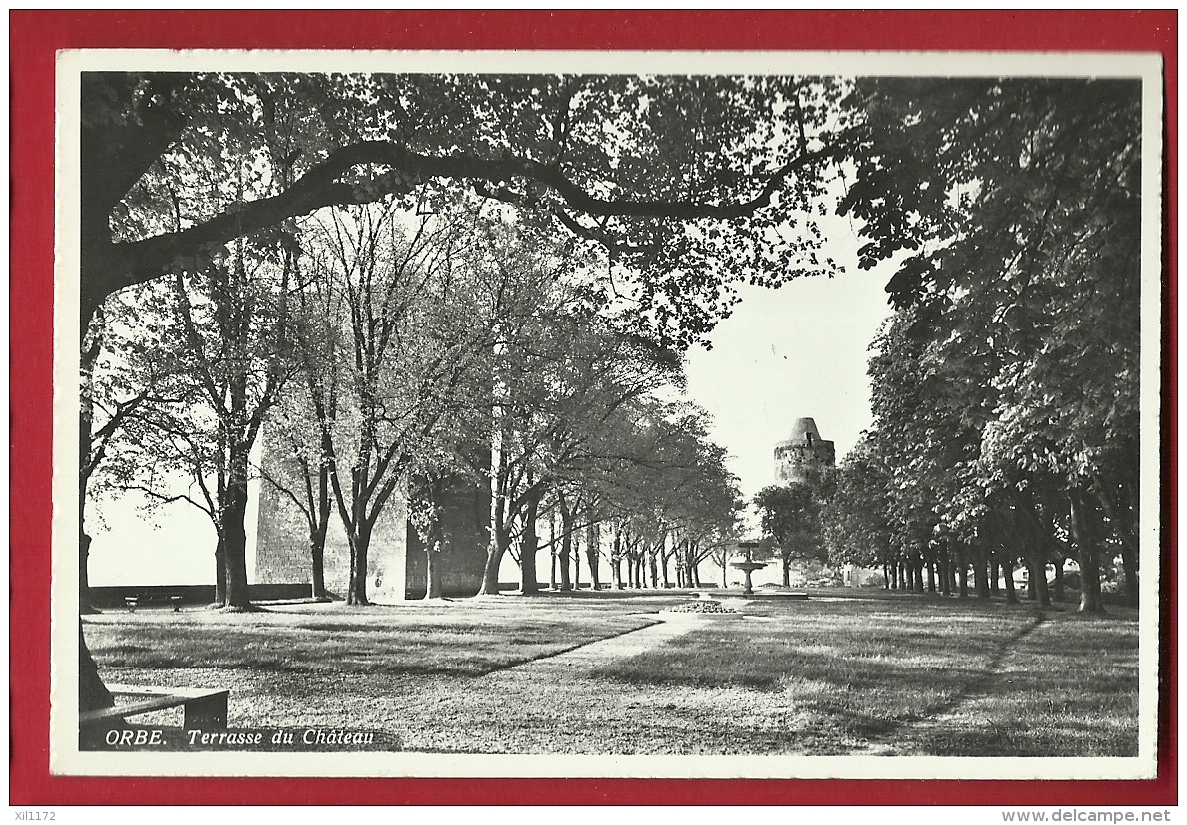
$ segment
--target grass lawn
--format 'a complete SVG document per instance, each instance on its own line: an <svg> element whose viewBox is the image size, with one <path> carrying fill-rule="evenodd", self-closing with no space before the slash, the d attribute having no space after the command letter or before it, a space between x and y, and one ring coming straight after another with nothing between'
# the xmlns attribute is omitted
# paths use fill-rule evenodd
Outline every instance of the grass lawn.
<svg viewBox="0 0 1187 825"><path fill-rule="evenodd" d="M489 600L349 608L344 605L278 605L253 614L228 614L198 609L184 612L146 611L87 617L93 655L101 666L137 670L213 668L285 673L330 672L380 678L424 674L476 676L643 627L658 620L640 615L645 608L636 608L634 614L598 603L588 606L557 599L546 611L509 597Z"/></svg>
<svg viewBox="0 0 1187 825"><path fill-rule="evenodd" d="M771 619L763 623L724 624L674 640L665 647L599 668L600 677L632 685L681 686L690 691L741 687L768 696L765 706L798 708L800 716L788 738L798 743L800 752L826 754L853 753L955 755L1137 755L1137 628L1134 614L1092 620L1055 610L1042 616L1026 607L906 597L894 601L842 599L750 608L748 612Z"/></svg>
<svg viewBox="0 0 1187 825"><path fill-rule="evenodd" d="M1030 607L915 597L761 599L745 607L745 621L685 620L687 627L656 626L659 610L685 598L671 593L629 597L585 593L571 596L503 597L401 606L283 605L258 614L226 615L208 611L113 613L85 618L87 639L104 676L109 682L231 688L230 727L321 726L389 730L408 750L545 753L726 753L1028 755L1132 755L1137 749L1137 617L1120 609L1104 620L1086 620L1055 610L1040 621ZM555 655L578 647L582 655ZM155 724L180 724L162 717Z"/></svg>

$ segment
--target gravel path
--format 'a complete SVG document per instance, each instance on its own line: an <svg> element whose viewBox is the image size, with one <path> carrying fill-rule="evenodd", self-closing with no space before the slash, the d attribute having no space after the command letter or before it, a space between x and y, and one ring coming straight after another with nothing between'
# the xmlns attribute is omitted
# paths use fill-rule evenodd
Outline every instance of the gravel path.
<svg viewBox="0 0 1187 825"><path fill-rule="evenodd" d="M541 658L488 674L485 679L498 678L513 671L531 678L572 678L575 669L597 667L615 659L634 656L658 647L668 640L684 635L699 626L696 619L690 620L661 621L655 624L592 643L548 657Z"/></svg>

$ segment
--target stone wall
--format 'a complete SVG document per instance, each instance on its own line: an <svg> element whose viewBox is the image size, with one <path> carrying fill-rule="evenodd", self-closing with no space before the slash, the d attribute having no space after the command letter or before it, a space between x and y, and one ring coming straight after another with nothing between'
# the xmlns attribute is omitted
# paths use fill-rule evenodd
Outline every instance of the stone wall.
<svg viewBox="0 0 1187 825"><path fill-rule="evenodd" d="M260 487L256 537L255 571L250 581L262 584L312 584L308 529L304 516L290 498L268 482L263 482ZM373 530L368 557L368 593L373 600L382 601L385 593L391 589L391 579L401 577L406 541L406 502L402 491L398 491L388 502ZM347 592L350 564L349 544L336 509L331 516L326 539L323 563L326 588L332 594L343 598ZM275 472L275 467L268 467L269 472Z"/></svg>
<svg viewBox="0 0 1187 825"><path fill-rule="evenodd" d="M476 594L481 584L489 544L491 503L489 485L457 478L446 486L441 497L443 545L437 559L444 596L468 597ZM424 543L415 529L408 525L405 546L407 550L404 565L405 577L403 587L404 599L424 598L427 587L427 557Z"/></svg>
<svg viewBox="0 0 1187 825"><path fill-rule="evenodd" d="M442 499L445 548L440 557L445 596L475 596L481 584L489 540L490 496L488 484L460 481L448 486ZM407 493L403 488L390 498L373 531L368 558L368 598L380 604L423 598L426 588L426 558L423 544L408 522ZM265 584L312 584L307 525L301 512L288 496L266 481L260 484L256 539L255 569L251 582ZM324 555L325 584L330 593L344 598L349 578L349 546L336 510L331 517ZM265 451L263 458L266 473L279 478L284 468L276 466L276 456Z"/></svg>

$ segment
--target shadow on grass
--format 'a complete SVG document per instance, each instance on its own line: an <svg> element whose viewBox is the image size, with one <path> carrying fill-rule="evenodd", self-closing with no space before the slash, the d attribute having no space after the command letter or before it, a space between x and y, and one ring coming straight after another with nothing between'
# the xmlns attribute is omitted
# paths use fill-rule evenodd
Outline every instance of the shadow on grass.
<svg viewBox="0 0 1187 825"><path fill-rule="evenodd" d="M597 674L609 681L641 686L720 690L741 688L768 694L767 704L796 710L805 715L793 736L811 752L852 752L854 742L879 743L896 751L950 755L1126 755L1136 752L1137 633L1133 621L1124 619L1087 619L1058 612L1034 613L1024 605L1010 607L994 604L898 606L892 613L871 602L801 612L784 623L712 628L669 642L665 647L600 668Z"/></svg>

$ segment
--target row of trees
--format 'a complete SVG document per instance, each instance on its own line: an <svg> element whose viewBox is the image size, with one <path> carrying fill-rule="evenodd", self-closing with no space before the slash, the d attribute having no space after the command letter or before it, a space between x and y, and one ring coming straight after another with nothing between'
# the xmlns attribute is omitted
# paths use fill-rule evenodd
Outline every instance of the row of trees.
<svg viewBox="0 0 1187 825"><path fill-rule="evenodd" d="M1066 558L1079 564L1082 612L1102 612L1101 570L1120 557L1127 600L1136 604L1138 575L1140 252L1140 99L1135 81L956 81L880 80L858 82L851 101L867 114L844 134L855 147L854 179L839 209L866 221L863 266L893 258L900 266L887 287L896 310L871 347L870 371L875 425L847 457L820 505L820 523L835 560L888 567L896 584L923 590L925 570L931 590L966 592L970 569L978 593L988 596L1002 570L1008 598L1012 599L1015 564L1027 566L1038 602L1048 604L1047 567L1053 564L1059 589ZM772 519L770 532L788 529Z"/></svg>
<svg viewBox="0 0 1187 825"><path fill-rule="evenodd" d="M126 289L144 288L139 298L119 295L146 331L142 309L170 310L185 340L141 338L148 360L178 358L201 380L206 416L173 431L177 455L215 445L203 463L218 468L213 481L192 498L218 522L227 605L244 607L240 521L252 448L267 413L291 403L289 420L312 428L320 449L306 456L311 482L296 497L307 503L314 543L332 503L351 537L352 597L360 601L370 527L402 476L436 449L404 449L451 420L477 431L483 415L498 438L492 466L505 512L496 518L492 556L504 552L516 518L529 530L536 520L517 515L558 496L570 479L566 461L520 461L547 443L520 439L517 385L498 361L521 356L506 337L534 326L530 313L518 330L479 314L455 341L414 313L465 313L457 301L407 307L408 316L370 313L387 300L362 286L369 276L353 264L368 258L329 240L312 249L307 217L327 208L366 207L366 214L331 218L327 234L379 227L386 207L415 215L467 197L514 206L518 224L545 240L542 250L594 251L602 271L596 288L543 297L599 307L628 346L678 351L703 336L736 299L731 284L743 278L769 283L835 268L819 251L822 238L807 213L820 189L829 149L823 140L838 84L790 77L203 74L86 73L82 76L80 253L82 380L79 444L81 493L114 446L111 437L152 399L168 404L174 396L167 383L96 402L94 388L105 337L125 334L108 301ZM400 373L407 382L441 378L459 389L432 404L390 408L376 390L392 357L379 352L412 334L442 356L420 364L430 370L463 363L454 375ZM349 317L353 330L332 356L349 371L320 370L302 398L284 371L315 350L315 326L296 319L320 307L328 320ZM267 326L221 303L259 275L275 286L260 293L276 306ZM80 696L83 708L109 704L80 630ZM452 404L475 374L488 405L471 420ZM446 285L454 267L422 261L407 273ZM699 542L699 524L662 511L687 545ZM555 431L547 448L564 457L579 454L567 433ZM636 413L639 437L664 429L663 418ZM332 268L343 281L318 293L319 271ZM452 450L446 467L465 472L467 450ZM487 370L454 357L462 348L487 361ZM606 507L606 496L586 491L584 507ZM360 424L342 441L340 422L349 415ZM256 342L272 353L260 360L244 356ZM88 541L80 512L82 565ZM392 248L414 250L415 236ZM548 335L570 335L562 321Z"/></svg>
<svg viewBox="0 0 1187 825"><path fill-rule="evenodd" d="M612 524L611 562L617 584L625 562L630 583L638 582L638 559L659 559L665 583L670 561L680 557L679 578L732 523L739 505L735 482L725 468L723 451L708 441L701 412L683 401L662 400L682 383L681 361L671 351L619 326L592 291L589 273L573 254L514 220L509 211L443 200L432 212L409 216L387 202L323 210L293 225L290 243L277 250L254 236L232 246L201 275L128 290L105 303L94 330L89 390L93 458L86 470L91 494L137 491L158 504L186 500L209 515L217 538L217 602L235 610L251 609L246 587L245 526L248 480L262 472L307 526L314 595L325 598L324 554L331 519L340 522L350 552L348 603L367 604L368 553L375 526L411 481L410 518L429 553L429 597L441 594L435 556L446 548L441 516L445 494L459 485L489 485L494 500L484 593L497 593L500 563L510 551L521 568L523 592L536 590L540 522L557 518L547 546L559 544L562 588L568 588L568 561L585 530L587 551L600 545L587 533ZM252 451L266 430L269 460L258 466Z"/></svg>

